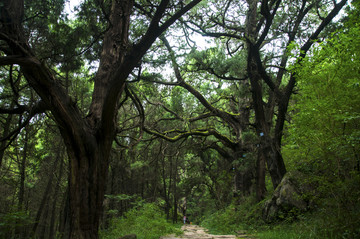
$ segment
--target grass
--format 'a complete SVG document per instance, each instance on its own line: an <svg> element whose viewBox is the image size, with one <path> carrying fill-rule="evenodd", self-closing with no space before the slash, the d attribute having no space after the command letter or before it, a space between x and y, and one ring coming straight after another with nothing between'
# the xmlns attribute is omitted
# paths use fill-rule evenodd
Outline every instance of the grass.
<svg viewBox="0 0 360 239"><path fill-rule="evenodd" d="M346 239L352 239L359 238L360 234L360 228L352 228L346 223L344 218L338 218L331 216L327 213L319 212L309 214L302 216L299 220L292 222L284 222L277 225L273 226L264 227L256 233L257 238L262 239L339 239L337 238ZM352 218L355 220L357 218Z"/></svg>

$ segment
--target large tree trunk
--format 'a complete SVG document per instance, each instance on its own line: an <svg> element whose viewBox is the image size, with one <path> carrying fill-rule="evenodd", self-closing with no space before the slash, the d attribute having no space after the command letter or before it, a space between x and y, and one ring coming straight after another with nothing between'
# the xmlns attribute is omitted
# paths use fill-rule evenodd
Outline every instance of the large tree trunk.
<svg viewBox="0 0 360 239"><path fill-rule="evenodd" d="M266 157L263 152L264 151L258 151L258 153L256 165L256 197L257 201L260 201L264 199L265 197L266 189L265 180L266 174L265 176L266 170L266 161L265 157Z"/></svg>
<svg viewBox="0 0 360 239"><path fill-rule="evenodd" d="M69 184L70 210L70 238L97 238L99 225L99 221L102 211L102 205L105 189L105 185L108 163L108 151L103 151L95 146L94 150L85 151L85 155L78 156L75 150L68 149L68 153L70 157L70 180Z"/></svg>
<svg viewBox="0 0 360 239"><path fill-rule="evenodd" d="M257 198L259 199L264 197L263 193L265 192L264 185L265 187L265 169L263 162L265 161L272 180L273 187L276 188L285 174L286 170L280 150L281 146L277 144L275 137L272 132L272 123L274 116L275 101L273 99L274 95L270 96L269 102L265 104L263 100L263 94L261 81L262 79L258 71L257 66L253 57L254 51L256 51L250 43L249 45L248 69L251 86L254 105L256 131L259 138L258 151L258 162L257 164L258 168L257 191L258 193Z"/></svg>
<svg viewBox="0 0 360 239"><path fill-rule="evenodd" d="M260 137L259 156L265 157L267 166L271 177L274 189L278 186L286 172L286 168L281 153L281 140L289 101L296 83L296 74L292 73L290 79L285 87L280 87L285 71L288 59L288 55L284 52L275 81L267 72L264 66L264 62L261 58L260 50L261 46L268 35L275 15L281 1L271 1L270 5L268 1L261 1L261 7L258 8L259 1L253 0L247 0L249 7L246 22L246 34L248 53L248 62L247 69L250 80L255 111L256 129ZM296 63L300 63L319 35L338 13L348 0L343 0L337 3L333 2L333 8L325 18L321 19L321 22L316 29L305 42L300 49L300 54ZM296 19L287 44L289 45L294 41L300 25L307 13L313 8L313 4L307 5L305 0ZM259 11L264 19L263 29L259 38L257 27ZM269 88L269 94L267 102L263 102L262 82ZM263 179L258 178L259 186L263 184ZM276 114L276 122L275 127L272 125ZM264 169L258 168L259 172ZM271 11L268 6L271 6ZM259 158L260 163L262 158ZM262 172L257 175L262 175Z"/></svg>
<svg viewBox="0 0 360 239"><path fill-rule="evenodd" d="M248 0L249 8L247 15L246 30L248 54L247 64L247 69L250 81L253 102L255 114L255 119L256 131L259 138L257 166L257 199L260 200L264 198L266 190L265 187L265 161L272 180L273 187L276 188L285 174L286 170L285 165L281 157L280 146L276 144L276 139L272 135L274 113L274 109L276 104L276 92L271 91L269 92L268 101L265 103L263 99L264 97L262 82L265 80L264 77L268 77L259 66L261 60L259 47L256 43L256 39L258 38L257 24L258 10L258 1L252 0Z"/></svg>

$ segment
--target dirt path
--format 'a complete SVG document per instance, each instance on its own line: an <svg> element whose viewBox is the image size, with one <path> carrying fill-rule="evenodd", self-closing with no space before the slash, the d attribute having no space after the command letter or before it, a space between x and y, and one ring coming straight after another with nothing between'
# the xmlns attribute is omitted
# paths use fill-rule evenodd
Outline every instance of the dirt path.
<svg viewBox="0 0 360 239"><path fill-rule="evenodd" d="M183 236L178 237L171 235L159 238L162 239L179 239L183 238L200 239L229 239L248 238L255 238L243 234L235 236L236 235L216 235L208 234L206 229L196 225L185 225L181 228L184 232Z"/></svg>

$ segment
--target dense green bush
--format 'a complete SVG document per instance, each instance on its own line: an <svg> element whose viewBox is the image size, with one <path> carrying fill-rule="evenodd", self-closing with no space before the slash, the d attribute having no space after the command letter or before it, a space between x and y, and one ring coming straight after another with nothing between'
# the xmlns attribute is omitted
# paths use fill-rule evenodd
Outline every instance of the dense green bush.
<svg viewBox="0 0 360 239"><path fill-rule="evenodd" d="M0 214L0 238L19 238L20 236L18 235L20 230L22 230L33 223L33 222L27 212L21 211L16 211L14 212L10 212L6 214Z"/></svg>
<svg viewBox="0 0 360 239"><path fill-rule="evenodd" d="M201 223L201 225L210 230L211 233L218 234L232 233L237 230L238 226L238 217L233 206L230 206L225 209L214 213L205 217L205 218Z"/></svg>
<svg viewBox="0 0 360 239"><path fill-rule="evenodd" d="M233 234L244 229L251 231L255 228L260 226L264 224L264 223L261 219L262 202L255 204L255 198L250 196L250 197L243 198L239 201L229 206L222 210L206 215L200 225L208 229L211 233L216 234Z"/></svg>
<svg viewBox="0 0 360 239"><path fill-rule="evenodd" d="M115 218L111 221L109 229L101 231L100 235L102 239L111 239L118 238L121 236L129 234L136 234L138 239L157 239L161 236L174 233L179 235L181 232L179 226L173 224L168 222L165 218L165 216L157 205L153 203L148 203L139 207L135 207L124 215L124 217L119 218Z"/></svg>

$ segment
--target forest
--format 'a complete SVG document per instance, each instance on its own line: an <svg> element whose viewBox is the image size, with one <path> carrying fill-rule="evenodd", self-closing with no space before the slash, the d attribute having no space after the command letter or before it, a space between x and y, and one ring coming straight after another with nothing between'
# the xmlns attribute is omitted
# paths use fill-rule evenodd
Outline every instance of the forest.
<svg viewBox="0 0 360 239"><path fill-rule="evenodd" d="M354 0L44 0L0 0L0 238L69 239L115 239L134 233L140 239L155 239L168 234L180 234L184 215L192 224L201 225L215 234L234 234L244 230L257 238L360 238L360 0Z"/></svg>

